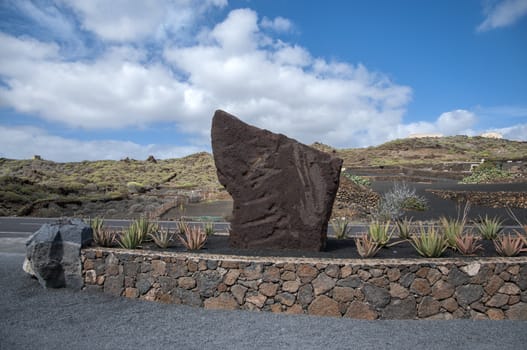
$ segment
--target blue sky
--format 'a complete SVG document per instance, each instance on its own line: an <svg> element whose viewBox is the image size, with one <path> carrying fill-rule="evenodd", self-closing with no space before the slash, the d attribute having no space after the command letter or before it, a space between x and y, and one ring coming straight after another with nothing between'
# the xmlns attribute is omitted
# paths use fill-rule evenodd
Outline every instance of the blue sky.
<svg viewBox="0 0 527 350"><path fill-rule="evenodd" d="M417 133L427 133L479 135L486 132L500 132L505 138L527 141L527 0L399 0L335 0L331 1L299 0L153 0L149 1L59 0L34 1L2 0L0 7L0 157L29 158L35 154L54 161L78 161L86 159L120 159L126 157L144 159L151 154L159 158L170 158L210 149L210 121L215 109L221 108L254 125L285 134L307 144L318 141L341 148L370 146Z"/></svg>

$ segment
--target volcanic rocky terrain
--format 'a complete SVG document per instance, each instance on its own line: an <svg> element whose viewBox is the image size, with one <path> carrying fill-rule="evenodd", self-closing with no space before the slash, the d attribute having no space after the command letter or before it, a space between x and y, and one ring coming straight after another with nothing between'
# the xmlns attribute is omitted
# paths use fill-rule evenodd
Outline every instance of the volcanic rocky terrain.
<svg viewBox="0 0 527 350"><path fill-rule="evenodd" d="M457 136L451 137L396 140L376 147L353 149L335 149L317 142L311 146L344 159L343 172L332 215L351 217L358 220L365 220L374 213L383 194L392 189L395 183L404 182L427 200L428 208L423 211L409 211L408 215L418 219L428 220L444 215L456 215L456 204L469 200L472 204L472 215L484 214L506 216L505 207L514 208L522 220L527 217L527 143L478 137ZM158 160L151 156L146 160L123 159L119 161L90 161L71 163L57 163L36 157L31 160L15 160L0 158L0 216L31 216L54 217L65 216L119 218L136 218L144 215L155 219L172 220L182 215L204 215L228 217L232 207L231 199L218 181L212 155L204 152L177 159ZM489 168L490 178L478 174L477 169Z"/></svg>

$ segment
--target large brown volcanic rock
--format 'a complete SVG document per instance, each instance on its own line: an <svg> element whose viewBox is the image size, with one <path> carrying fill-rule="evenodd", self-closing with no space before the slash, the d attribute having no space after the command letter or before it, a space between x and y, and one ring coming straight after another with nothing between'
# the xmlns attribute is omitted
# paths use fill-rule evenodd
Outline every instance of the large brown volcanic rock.
<svg viewBox="0 0 527 350"><path fill-rule="evenodd" d="M231 225L230 243L233 248L269 248L278 249L321 250L325 247L327 226L333 203L338 187L342 160L302 144L281 134L277 134L251 126L223 111L219 110L215 112L212 124L212 147L219 180L234 199L233 214Z"/></svg>

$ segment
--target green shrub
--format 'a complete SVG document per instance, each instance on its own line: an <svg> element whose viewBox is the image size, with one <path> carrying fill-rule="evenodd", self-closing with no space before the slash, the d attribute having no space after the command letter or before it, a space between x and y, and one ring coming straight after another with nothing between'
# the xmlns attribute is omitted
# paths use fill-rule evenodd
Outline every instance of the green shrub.
<svg viewBox="0 0 527 350"><path fill-rule="evenodd" d="M140 183L136 182L128 182L126 185L127 188L130 193L143 193L146 191L145 186Z"/></svg>
<svg viewBox="0 0 527 350"><path fill-rule="evenodd" d="M411 188L404 182L402 183L394 183L392 189L384 194L381 199L378 206L377 211L374 215L379 219L384 220L397 220L403 216L405 210L427 210L427 202L425 198L416 194L415 188Z"/></svg>
<svg viewBox="0 0 527 350"><path fill-rule="evenodd" d="M427 210L427 204L425 199L424 201L424 198L417 196L413 196L415 197L409 197L402 201L402 208L405 210L423 211Z"/></svg>
<svg viewBox="0 0 527 350"><path fill-rule="evenodd" d="M370 186L371 185L371 181L370 180L366 178L361 176L355 175L348 173L343 173L343 174L346 178L350 180L354 183L358 185L366 186Z"/></svg>
<svg viewBox="0 0 527 350"><path fill-rule="evenodd" d="M9 191L0 191L0 200L1 202L20 203L26 203L28 202L28 198L22 195Z"/></svg>
<svg viewBox="0 0 527 350"><path fill-rule="evenodd" d="M491 163L483 163L477 167L473 170L472 174L462 179L461 182L467 184L471 184L490 183L508 180L512 178L512 174L510 172L500 169Z"/></svg>
<svg viewBox="0 0 527 350"><path fill-rule="evenodd" d="M90 226L94 232L102 230L104 226L104 219L99 217L94 217L96 218L89 218L87 222Z"/></svg>

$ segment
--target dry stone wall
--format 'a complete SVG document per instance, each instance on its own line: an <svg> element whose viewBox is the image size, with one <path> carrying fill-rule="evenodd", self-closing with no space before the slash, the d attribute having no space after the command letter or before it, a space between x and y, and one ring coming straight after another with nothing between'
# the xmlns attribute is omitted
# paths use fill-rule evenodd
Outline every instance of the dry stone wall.
<svg viewBox="0 0 527 350"><path fill-rule="evenodd" d="M527 257L512 258L405 260L334 260L275 258L256 258L199 254L163 253L97 248L82 250L83 274L86 288L100 290L112 295L215 309L237 309L323 316L349 317L360 319L502 319L527 320Z"/></svg>

